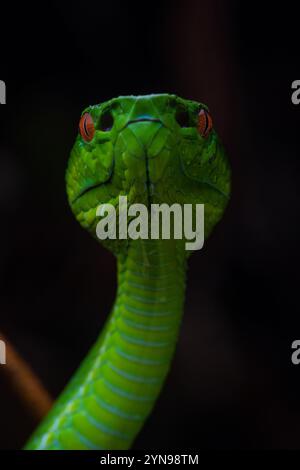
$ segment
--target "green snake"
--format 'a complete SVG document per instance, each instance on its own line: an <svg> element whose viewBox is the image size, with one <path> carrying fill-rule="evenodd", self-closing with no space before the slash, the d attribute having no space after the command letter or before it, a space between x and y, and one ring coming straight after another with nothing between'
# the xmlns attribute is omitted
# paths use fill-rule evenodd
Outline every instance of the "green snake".
<svg viewBox="0 0 300 470"><path fill-rule="evenodd" d="M111 312L97 340L43 422L38 427L24 449L59 450L64 449L101 450L128 449L143 426L157 399L168 373L179 333L185 295L187 260L192 252L185 249L185 240L172 237L168 239L141 239L108 239L101 241L116 257L118 282L116 298ZM99 219L96 212L100 203L111 203L118 209L118 196L127 196L128 204L141 203L147 207L151 204L205 204L205 239L220 219L228 202L230 191L230 167L222 145L212 125L212 119L208 108L203 104L168 94L155 94L140 96L121 96L83 110L76 140L69 159L66 175L67 194L71 209L79 223L96 238L96 226Z"/></svg>

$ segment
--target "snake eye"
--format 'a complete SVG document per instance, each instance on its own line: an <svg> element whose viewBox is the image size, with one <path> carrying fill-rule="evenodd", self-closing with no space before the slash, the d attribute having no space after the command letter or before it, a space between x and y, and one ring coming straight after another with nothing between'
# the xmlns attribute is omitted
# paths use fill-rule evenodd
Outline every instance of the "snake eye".
<svg viewBox="0 0 300 470"><path fill-rule="evenodd" d="M103 131L110 131L113 126L114 120L113 122L113 117L110 111L107 110L102 114L100 119L99 128Z"/></svg>
<svg viewBox="0 0 300 470"><path fill-rule="evenodd" d="M210 113L206 110L205 109L201 109L198 115L198 122L197 127L199 132L202 137L206 138L210 133L213 127L212 120Z"/></svg>
<svg viewBox="0 0 300 470"><path fill-rule="evenodd" d="M95 128L93 120L90 114L89 113L85 113L81 118L79 124L79 131L83 140L88 142L92 140L95 132Z"/></svg>

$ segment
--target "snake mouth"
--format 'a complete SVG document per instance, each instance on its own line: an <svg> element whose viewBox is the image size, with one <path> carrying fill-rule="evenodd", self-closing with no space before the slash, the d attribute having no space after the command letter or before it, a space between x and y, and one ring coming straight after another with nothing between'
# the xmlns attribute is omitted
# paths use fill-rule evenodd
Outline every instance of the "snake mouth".
<svg viewBox="0 0 300 470"><path fill-rule="evenodd" d="M163 124L161 120L157 118L143 117L140 118L129 120L125 127L126 127L133 123L142 122L156 122L161 124L161 125Z"/></svg>

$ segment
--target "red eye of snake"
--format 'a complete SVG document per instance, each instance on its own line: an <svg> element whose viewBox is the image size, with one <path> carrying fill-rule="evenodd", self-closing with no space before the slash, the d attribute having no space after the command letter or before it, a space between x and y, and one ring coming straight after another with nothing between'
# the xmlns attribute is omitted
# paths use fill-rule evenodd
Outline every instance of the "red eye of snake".
<svg viewBox="0 0 300 470"><path fill-rule="evenodd" d="M85 113L81 118L79 124L79 131L83 139L83 140L88 142L92 140L94 136L95 130L95 128L93 120L90 114L89 113Z"/></svg>
<svg viewBox="0 0 300 470"><path fill-rule="evenodd" d="M210 114L207 110L203 109L201 109L198 115L198 123L197 127L199 132L202 137L206 138L209 134L211 131L213 126L212 121L211 115Z"/></svg>

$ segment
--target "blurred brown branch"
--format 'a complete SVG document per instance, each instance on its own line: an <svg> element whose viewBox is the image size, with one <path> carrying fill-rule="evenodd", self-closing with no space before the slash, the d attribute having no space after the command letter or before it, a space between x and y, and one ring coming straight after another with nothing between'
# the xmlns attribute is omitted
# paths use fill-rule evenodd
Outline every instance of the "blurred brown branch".
<svg viewBox="0 0 300 470"><path fill-rule="evenodd" d="M31 368L10 343L0 331L0 339L5 343L6 357L6 363L1 366L0 370L2 374L9 386L25 408L35 420L40 421L45 416L52 406L53 401L51 397Z"/></svg>

